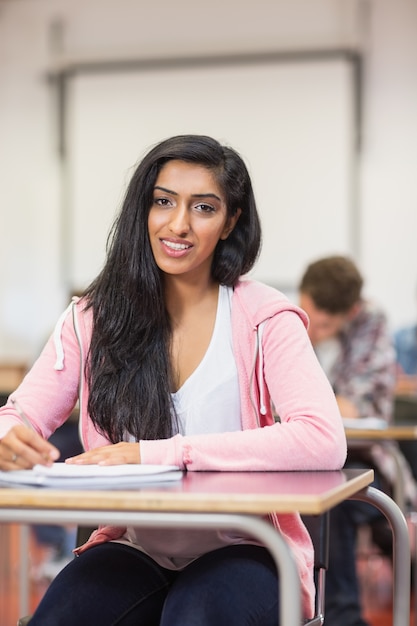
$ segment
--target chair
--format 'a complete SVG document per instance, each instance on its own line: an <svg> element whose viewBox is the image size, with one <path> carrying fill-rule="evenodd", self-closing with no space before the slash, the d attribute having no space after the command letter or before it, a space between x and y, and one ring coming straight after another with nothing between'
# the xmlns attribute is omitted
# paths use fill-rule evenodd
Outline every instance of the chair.
<svg viewBox="0 0 417 626"><path fill-rule="evenodd" d="M309 532L312 539L314 550L314 575L316 587L315 616L311 619L306 621L304 626L322 626L324 622L325 596L325 579L329 561L329 534L330 512L319 515L303 515L302 519Z"/></svg>
<svg viewBox="0 0 417 626"><path fill-rule="evenodd" d="M315 614L313 618L305 622L303 626L322 626L324 622L325 584L325 575L328 568L329 556L329 522L330 514L327 512L320 515L303 515L302 520L309 532L312 539L314 550L314 574L316 589ZM79 527L77 533L77 545L80 545L86 541L95 527ZM20 618L17 623L17 626L30 626L31 615Z"/></svg>

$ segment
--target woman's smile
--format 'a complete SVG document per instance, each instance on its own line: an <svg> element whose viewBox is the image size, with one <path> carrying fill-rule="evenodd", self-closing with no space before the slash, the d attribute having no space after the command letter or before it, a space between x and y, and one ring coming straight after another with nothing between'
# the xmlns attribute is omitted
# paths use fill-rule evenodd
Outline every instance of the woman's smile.
<svg viewBox="0 0 417 626"><path fill-rule="evenodd" d="M188 253L189 250L193 247L191 243L170 239L165 238L161 239L161 243L166 249L165 251L167 254L177 258L184 255Z"/></svg>

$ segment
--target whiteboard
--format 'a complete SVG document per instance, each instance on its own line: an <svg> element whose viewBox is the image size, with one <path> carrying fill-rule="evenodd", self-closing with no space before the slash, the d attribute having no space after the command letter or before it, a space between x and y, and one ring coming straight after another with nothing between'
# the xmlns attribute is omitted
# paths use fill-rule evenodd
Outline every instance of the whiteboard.
<svg viewBox="0 0 417 626"><path fill-rule="evenodd" d="M245 160L252 178L263 230L262 252L252 276L281 288L295 288L307 262L324 254L352 252L352 205L355 159L354 70L349 59L337 57L314 60L216 66L161 67L153 70L86 73L75 73L68 84L67 169L67 206L69 214L67 240L68 257L65 262L71 286L77 290L85 287L100 270L104 261L106 240L110 226L120 206L128 182L138 161L155 143L172 135L194 133L210 135L236 149Z"/></svg>

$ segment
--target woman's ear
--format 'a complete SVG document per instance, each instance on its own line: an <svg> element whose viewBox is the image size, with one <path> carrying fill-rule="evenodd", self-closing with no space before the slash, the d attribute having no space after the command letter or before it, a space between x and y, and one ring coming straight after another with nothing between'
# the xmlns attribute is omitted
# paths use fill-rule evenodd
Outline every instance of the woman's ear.
<svg viewBox="0 0 417 626"><path fill-rule="evenodd" d="M233 230L240 216L242 211L240 207L235 211L234 215L229 218L226 225L220 238L222 240L226 240L230 234Z"/></svg>

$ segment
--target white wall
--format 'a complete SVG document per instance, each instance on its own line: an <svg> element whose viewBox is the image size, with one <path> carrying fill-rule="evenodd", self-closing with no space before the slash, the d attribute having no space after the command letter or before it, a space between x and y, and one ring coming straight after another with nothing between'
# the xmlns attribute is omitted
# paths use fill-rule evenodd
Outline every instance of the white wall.
<svg viewBox="0 0 417 626"><path fill-rule="evenodd" d="M362 243L361 263L367 280L368 291L383 304L395 326L417 318L417 182L415 173L417 161L417 2L413 0L378 0L372 3L372 17L366 54L365 83L365 132L361 171L362 182L361 189Z"/></svg>
<svg viewBox="0 0 417 626"><path fill-rule="evenodd" d="M150 3L139 0L1 0L0 5L0 200L1 221L0 284L2 297L0 311L0 359L33 359L66 302L68 289L60 263L62 193L56 138L56 126L54 93L46 81L46 74L56 62L77 58L155 57L308 48L360 46L364 53L364 127L357 205L360 237L358 261L366 277L368 294L383 304L393 327L413 319L417 312L417 247L415 243L417 222L417 187L414 173L417 154L417 3L413 0L371 0L364 2L349 0L263 0L246 4L236 0L213 0L209 3L184 0ZM308 107L308 89L304 98Z"/></svg>

